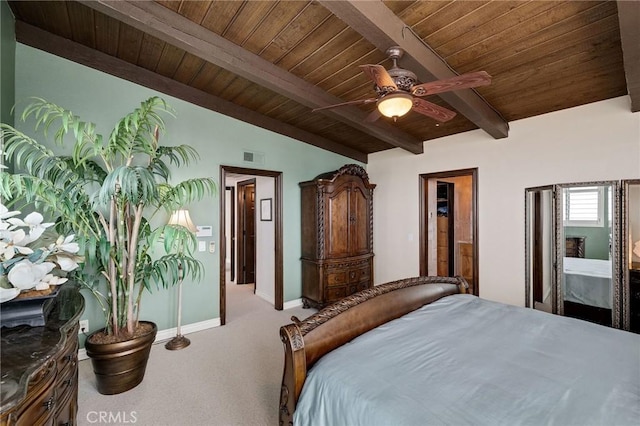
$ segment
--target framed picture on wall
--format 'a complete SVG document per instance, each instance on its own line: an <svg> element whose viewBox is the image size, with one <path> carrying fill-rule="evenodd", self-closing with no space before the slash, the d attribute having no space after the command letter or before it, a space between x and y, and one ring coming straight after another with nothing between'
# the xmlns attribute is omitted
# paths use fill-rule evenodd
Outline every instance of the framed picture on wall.
<svg viewBox="0 0 640 426"><path fill-rule="evenodd" d="M267 198L265 199L261 199L260 202L260 220L263 221L272 221L272 198Z"/></svg>

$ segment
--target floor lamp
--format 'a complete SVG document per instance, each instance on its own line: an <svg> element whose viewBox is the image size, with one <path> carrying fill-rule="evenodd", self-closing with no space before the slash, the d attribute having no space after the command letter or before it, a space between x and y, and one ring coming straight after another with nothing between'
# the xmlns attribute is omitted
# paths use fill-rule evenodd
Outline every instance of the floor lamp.
<svg viewBox="0 0 640 426"><path fill-rule="evenodd" d="M177 325L177 335L165 344L165 348L169 350L177 350L182 349L190 345L190 340L181 334L182 299L183 266L181 262L178 263L178 302ZM170 225L180 225L188 229L190 232L195 233L197 230L190 217L189 211L185 209L180 209L173 212L168 223Z"/></svg>

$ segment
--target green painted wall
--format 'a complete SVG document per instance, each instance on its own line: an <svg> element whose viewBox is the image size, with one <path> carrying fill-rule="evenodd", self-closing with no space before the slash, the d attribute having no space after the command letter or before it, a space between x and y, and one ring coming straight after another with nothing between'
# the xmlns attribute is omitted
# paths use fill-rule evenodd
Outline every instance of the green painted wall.
<svg viewBox="0 0 640 426"><path fill-rule="evenodd" d="M31 96L38 96L63 106L85 119L96 123L100 132L108 132L116 121L149 96L160 95L176 109L176 118L167 118L167 132L164 137L164 143L171 144L187 143L195 147L201 155L201 161L188 169L174 170L173 175L177 181L194 176L209 176L218 181L220 164L279 171L283 172L284 272L284 301L294 300L301 296L300 239L300 197L299 182L311 179L323 172L336 169L352 160L190 104L18 43L16 50L16 100L19 108ZM219 317L219 253L196 253L206 266L205 279L199 283L185 282L183 298L183 325ZM174 291L161 290L143 300L141 318L155 321L160 330L175 326L176 299ZM189 207L193 221L199 225L213 225L215 242L219 237L219 201L217 197ZM101 317L94 301L88 297L85 314L92 330L100 326ZM243 162L243 149L265 153L265 163L259 166ZM16 123L25 133L30 131L20 123Z"/></svg>
<svg viewBox="0 0 640 426"><path fill-rule="evenodd" d="M0 0L0 121L4 123L13 124L13 118L11 114L11 109L14 103L15 83L15 52L16 48L15 35L15 23L13 15L8 5L5 0Z"/></svg>

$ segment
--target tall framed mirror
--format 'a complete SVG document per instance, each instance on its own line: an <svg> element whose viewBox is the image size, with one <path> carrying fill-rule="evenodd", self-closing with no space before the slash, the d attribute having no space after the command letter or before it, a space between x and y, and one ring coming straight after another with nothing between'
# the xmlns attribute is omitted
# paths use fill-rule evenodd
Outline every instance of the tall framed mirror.
<svg viewBox="0 0 640 426"><path fill-rule="evenodd" d="M600 181L555 185L555 208L556 272L556 313L614 327L619 329L621 315L619 265L619 244L618 237L620 210L619 183L615 181Z"/></svg>
<svg viewBox="0 0 640 426"><path fill-rule="evenodd" d="M640 179L622 181L622 219L621 246L622 310L622 328L640 334Z"/></svg>
<svg viewBox="0 0 640 426"><path fill-rule="evenodd" d="M573 317L617 328L634 329L640 331L640 179L624 181L604 181L558 184L525 189L525 306L555 314Z"/></svg>
<svg viewBox="0 0 640 426"><path fill-rule="evenodd" d="M525 191L525 247L526 267L525 274L526 286L525 295L526 299L525 306L552 313L556 313L555 270L555 224L554 205L555 201L553 185L544 187L528 188Z"/></svg>

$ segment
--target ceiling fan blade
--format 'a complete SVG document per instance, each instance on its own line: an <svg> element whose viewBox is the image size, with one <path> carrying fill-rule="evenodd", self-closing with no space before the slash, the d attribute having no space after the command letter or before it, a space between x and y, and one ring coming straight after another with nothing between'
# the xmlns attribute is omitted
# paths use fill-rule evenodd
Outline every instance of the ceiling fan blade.
<svg viewBox="0 0 640 426"><path fill-rule="evenodd" d="M365 122L374 122L379 119L382 115L376 107L365 119Z"/></svg>
<svg viewBox="0 0 640 426"><path fill-rule="evenodd" d="M363 99L345 102L337 104L321 107L316 108L312 110L312 112L339 107L351 105L366 104L370 103L375 102L378 100L374 98L369 98L371 99Z"/></svg>
<svg viewBox="0 0 640 426"><path fill-rule="evenodd" d="M359 66L366 75L379 87L388 91L394 91L398 89L392 77L388 73L386 69L380 65L376 65L366 64Z"/></svg>
<svg viewBox="0 0 640 426"><path fill-rule="evenodd" d="M456 116L456 113L448 109L422 99L414 98L413 102L413 106L412 110L419 113L432 118L440 122L445 122L450 120Z"/></svg>
<svg viewBox="0 0 640 426"><path fill-rule="evenodd" d="M491 77L486 71L480 71L478 72L469 73L446 79L425 83L417 85L412 88L412 94L416 96L423 96L456 90L484 86L491 84Z"/></svg>

